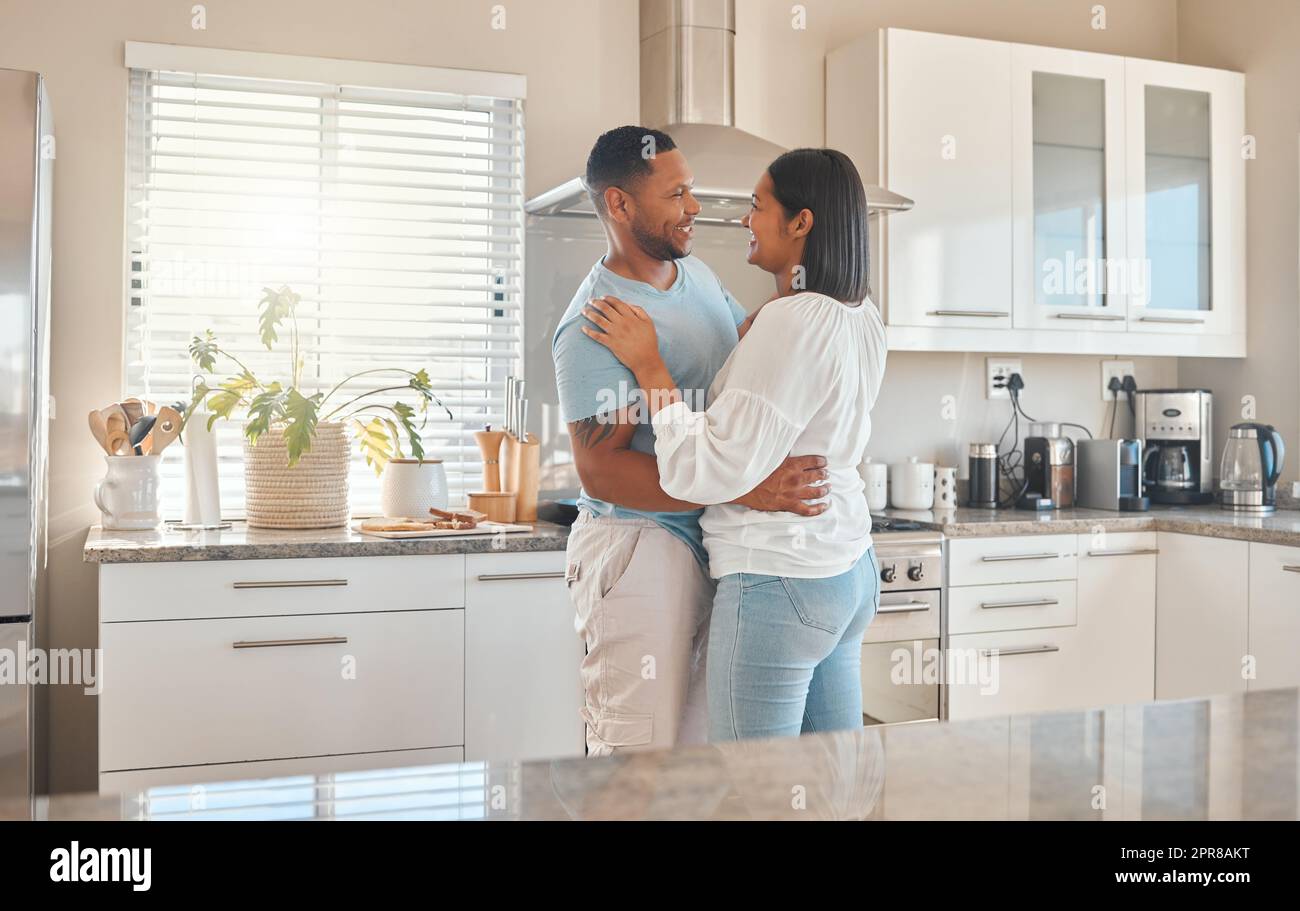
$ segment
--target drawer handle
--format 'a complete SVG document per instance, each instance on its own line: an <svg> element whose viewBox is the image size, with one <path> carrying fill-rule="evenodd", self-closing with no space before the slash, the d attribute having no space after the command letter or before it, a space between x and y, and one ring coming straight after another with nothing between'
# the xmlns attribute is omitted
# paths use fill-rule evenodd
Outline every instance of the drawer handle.
<svg viewBox="0 0 1300 911"><path fill-rule="evenodd" d="M1283 565L1282 570L1285 572L1300 573L1300 565Z"/></svg>
<svg viewBox="0 0 1300 911"><path fill-rule="evenodd" d="M1106 557L1140 555L1155 555L1159 554L1159 548L1137 548L1133 549L1095 550L1088 551L1088 556L1093 557Z"/></svg>
<svg viewBox="0 0 1300 911"><path fill-rule="evenodd" d="M1205 323L1205 318L1179 317L1143 316L1138 319L1143 322L1174 324L1201 325Z"/></svg>
<svg viewBox="0 0 1300 911"><path fill-rule="evenodd" d="M915 601L909 601L898 605L880 606L875 613L878 615L885 614L902 613L921 612L930 610L932 606L931 602Z"/></svg>
<svg viewBox="0 0 1300 911"><path fill-rule="evenodd" d="M345 587L349 584L347 579L325 579L321 580L296 580L253 582L234 582L232 587L238 590L262 589L299 588L337 587Z"/></svg>
<svg viewBox="0 0 1300 911"><path fill-rule="evenodd" d="M927 313L927 315L943 317L968 317L997 318L1008 317L1011 315L1009 311L977 310L935 310Z"/></svg>
<svg viewBox="0 0 1300 911"><path fill-rule="evenodd" d="M553 571L549 572L532 572L489 574L477 574L478 581L484 582L518 580L551 579L564 579L567 574L563 571Z"/></svg>
<svg viewBox="0 0 1300 911"><path fill-rule="evenodd" d="M1035 560L1056 559L1060 558L1064 555L1057 553L1039 553L1035 554L988 555L981 557L982 562L991 563Z"/></svg>
<svg viewBox="0 0 1300 911"><path fill-rule="evenodd" d="M1043 654L1055 652L1060 652L1060 647L1052 645L1041 645L1002 650L1000 649L985 649L980 651L984 657L990 657L994 655L1003 656L1025 655L1032 654Z"/></svg>
<svg viewBox="0 0 1300 911"><path fill-rule="evenodd" d="M1122 321L1128 318L1122 314L1094 314L1072 313L1055 314L1057 319L1072 320L1116 321Z"/></svg>
<svg viewBox="0 0 1300 911"><path fill-rule="evenodd" d="M348 637L342 636L307 638L300 639L278 640L235 641L232 646L236 649L323 645L348 644Z"/></svg>
<svg viewBox="0 0 1300 911"><path fill-rule="evenodd" d="M1041 599L1004 601L990 602L981 602L981 608L986 609L994 609L1020 607L1030 607L1058 605L1060 603L1058 599L1050 598L1043 598Z"/></svg>

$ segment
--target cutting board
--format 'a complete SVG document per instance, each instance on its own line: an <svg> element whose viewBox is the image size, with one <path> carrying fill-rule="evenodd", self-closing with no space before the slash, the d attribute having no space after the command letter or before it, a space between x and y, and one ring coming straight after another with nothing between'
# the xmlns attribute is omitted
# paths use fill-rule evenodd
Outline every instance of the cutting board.
<svg viewBox="0 0 1300 911"><path fill-rule="evenodd" d="M392 540L403 539L480 536L507 533L532 532L533 527L528 525L510 524L485 521L472 529L434 529L414 531L371 531L362 529L362 522L358 521L351 526L353 530L361 534Z"/></svg>

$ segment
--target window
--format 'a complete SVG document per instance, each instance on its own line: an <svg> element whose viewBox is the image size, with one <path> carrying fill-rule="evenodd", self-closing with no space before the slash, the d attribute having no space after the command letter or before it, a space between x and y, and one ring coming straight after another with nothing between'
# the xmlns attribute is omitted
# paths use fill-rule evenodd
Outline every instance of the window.
<svg viewBox="0 0 1300 911"><path fill-rule="evenodd" d="M517 76L130 43L127 52L131 88L128 128L126 391L164 403L187 401L196 370L186 351L191 337L209 329L262 379L285 379L291 361L286 345L267 351L258 336L257 305L264 287L288 286L301 295L298 313L308 390L325 392L349 374L388 366L428 371L436 393L452 414L431 406L422 434L427 457L445 462L453 501L481 485L481 460L472 432L503 421L505 380L521 373L523 214L523 78ZM242 436L239 421L217 423L223 515L243 514ZM378 478L355 452L350 484L353 514L373 513L378 507ZM164 459L166 511L178 515L184 502L183 460L179 455ZM237 371L219 363L217 379ZM343 390L368 388L365 377Z"/></svg>

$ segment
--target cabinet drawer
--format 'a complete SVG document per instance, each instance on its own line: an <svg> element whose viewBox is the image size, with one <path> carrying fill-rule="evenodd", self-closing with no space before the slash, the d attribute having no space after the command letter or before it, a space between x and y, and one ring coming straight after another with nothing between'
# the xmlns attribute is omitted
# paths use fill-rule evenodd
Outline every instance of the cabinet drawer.
<svg viewBox="0 0 1300 911"><path fill-rule="evenodd" d="M181 795L187 798L203 785L225 782L253 782L292 776L322 776L370 770L384 770L463 762L463 750L459 746L434 749L354 754L194 766L185 766L106 773L99 775L99 792L128 794L155 788L185 787ZM208 808L215 807L215 801L206 801ZM208 789L214 794L219 790L215 789ZM156 806L158 795L153 795Z"/></svg>
<svg viewBox="0 0 1300 911"><path fill-rule="evenodd" d="M955 539L948 541L949 563L948 585L957 586L1074 579L1077 574L1076 559L1077 535L1032 535L997 538Z"/></svg>
<svg viewBox="0 0 1300 911"><path fill-rule="evenodd" d="M463 744L463 611L416 611L106 624L100 628L106 674L99 709L101 771L453 746Z"/></svg>
<svg viewBox="0 0 1300 911"><path fill-rule="evenodd" d="M949 646L949 719L956 720L978 717L1083 708L1090 705L1089 682L1083 673L1077 631L1073 626L1054 628L951 636ZM993 648L1000 652L995 658L988 653Z"/></svg>
<svg viewBox="0 0 1300 911"><path fill-rule="evenodd" d="M100 622L195 619L280 615L460 608L464 606L463 555L420 555L306 559L210 561L104 565L100 570Z"/></svg>
<svg viewBox="0 0 1300 911"><path fill-rule="evenodd" d="M951 634L959 634L1067 626L1074 626L1077 621L1075 581L1053 581L961 587L949 590L949 629Z"/></svg>
<svg viewBox="0 0 1300 911"><path fill-rule="evenodd" d="M864 633L863 644L908 641L919 639L937 639L940 635L941 602L938 592L899 592L882 594L877 612Z"/></svg>

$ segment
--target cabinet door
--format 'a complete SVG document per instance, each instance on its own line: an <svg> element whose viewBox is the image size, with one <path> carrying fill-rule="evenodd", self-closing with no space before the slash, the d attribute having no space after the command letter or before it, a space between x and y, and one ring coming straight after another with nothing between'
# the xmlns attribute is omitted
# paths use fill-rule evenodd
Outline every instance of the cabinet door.
<svg viewBox="0 0 1300 911"><path fill-rule="evenodd" d="M1080 535L1078 545L1077 621L1083 672L1088 679L1088 692L1096 705L1152 701L1155 689L1157 542L1156 532L1090 535Z"/></svg>
<svg viewBox="0 0 1300 911"><path fill-rule="evenodd" d="M1092 707L1091 682L1081 672L1080 642L1077 627L1062 627L954 635L949 639L949 720L1084 708Z"/></svg>
<svg viewBox="0 0 1300 911"><path fill-rule="evenodd" d="M1199 697L1245 691L1241 660L1247 653L1247 624L1248 546L1246 542L1160 532L1158 537L1156 643L1156 698L1161 700Z"/></svg>
<svg viewBox="0 0 1300 911"><path fill-rule="evenodd" d="M564 578L565 554L560 552L489 555L468 555L466 559L466 698L465 760L522 760L584 755L580 667L585 651L574 626L575 614Z"/></svg>
<svg viewBox="0 0 1300 911"><path fill-rule="evenodd" d="M1300 686L1300 548L1251 543L1249 547L1249 649L1256 662L1256 677L1248 682L1248 689L1263 689Z"/></svg>
<svg viewBox="0 0 1300 911"><path fill-rule="evenodd" d="M886 31L886 186L915 200L915 208L895 218L873 220L873 229L884 232L886 267L880 276L889 325L932 327L1011 328L1011 271L1011 45L1000 42L892 29Z"/></svg>
<svg viewBox="0 0 1300 911"><path fill-rule="evenodd" d="M1124 59L1116 56L1014 44L1012 55L1012 142L1014 227L1013 268L1015 327L1065 329L1075 332L1110 332L1126 330L1127 298L1121 269L1125 255L1124 150Z"/></svg>
<svg viewBox="0 0 1300 911"><path fill-rule="evenodd" d="M1130 58L1126 62L1127 167L1129 260L1135 272L1129 304L1130 329L1143 332L1237 335L1245 332L1245 162L1242 152L1244 125L1244 77L1240 73Z"/></svg>

